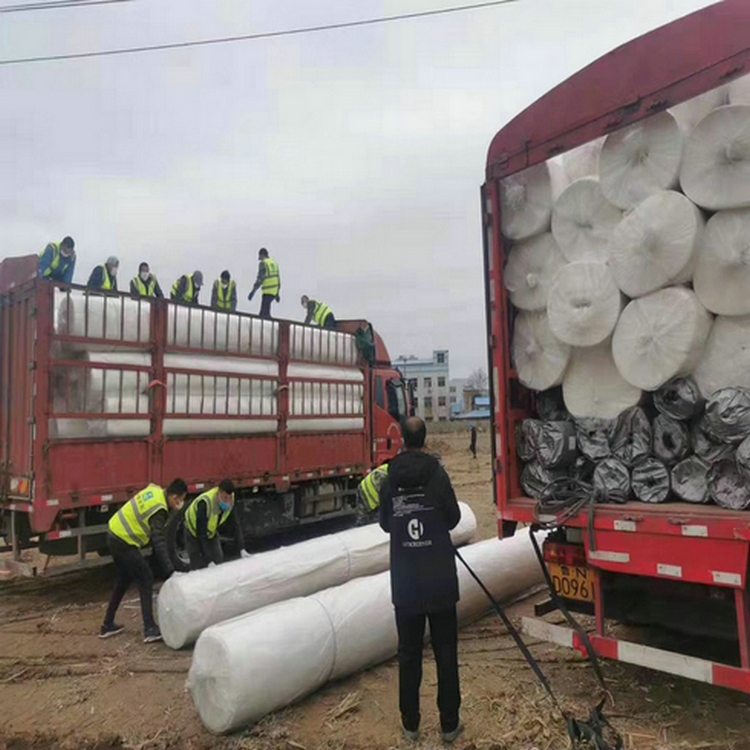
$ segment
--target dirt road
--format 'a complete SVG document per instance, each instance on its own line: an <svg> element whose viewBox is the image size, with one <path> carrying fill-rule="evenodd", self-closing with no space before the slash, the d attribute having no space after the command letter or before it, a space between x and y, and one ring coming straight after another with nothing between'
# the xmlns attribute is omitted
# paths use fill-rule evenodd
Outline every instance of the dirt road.
<svg viewBox="0 0 750 750"><path fill-rule="evenodd" d="M203 729L184 685L191 658L190 651L174 652L161 644L141 644L139 607L135 590L125 604L120 618L127 629L124 635L102 642L96 636L111 586L110 567L61 579L0 584L0 750L46 750L50 748L160 750L271 750L330 750L408 747L399 735L397 716L397 672L394 660L335 684L231 737L216 738ZM461 750L560 750L567 747L562 718L553 714L549 703L496 616L488 616L460 632L460 654L465 734L455 745ZM750 697L636 668L608 662L604 667L616 702L609 713L625 738L627 747L636 750L750 750ZM460 497L475 509L483 538L496 534L487 433L480 435L480 456L474 461L468 451L467 433L436 435L431 447L441 453ZM543 665L566 707L582 717L589 709L597 687L587 664L576 653L537 643L531 649ZM419 748L439 748L434 667L427 663L423 691L423 739ZM512 606L513 617L532 612L533 599Z"/></svg>

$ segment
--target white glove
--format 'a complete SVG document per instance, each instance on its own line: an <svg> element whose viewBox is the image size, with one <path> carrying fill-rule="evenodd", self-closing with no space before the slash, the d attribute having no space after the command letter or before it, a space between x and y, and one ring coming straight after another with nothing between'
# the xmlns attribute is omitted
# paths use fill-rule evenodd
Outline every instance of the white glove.
<svg viewBox="0 0 750 750"><path fill-rule="evenodd" d="M216 567L216 563L212 561L213 562L209 562L207 567L210 568Z"/></svg>
<svg viewBox="0 0 750 750"><path fill-rule="evenodd" d="M240 558L242 559L246 559L251 557L250 553L249 553L245 550L243 548L240 552Z"/></svg>

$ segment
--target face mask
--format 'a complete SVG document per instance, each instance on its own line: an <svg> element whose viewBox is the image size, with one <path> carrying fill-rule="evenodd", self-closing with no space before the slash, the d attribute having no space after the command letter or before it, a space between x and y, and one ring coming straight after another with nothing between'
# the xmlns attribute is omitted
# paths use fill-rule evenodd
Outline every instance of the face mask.
<svg viewBox="0 0 750 750"><path fill-rule="evenodd" d="M149 280L150 274L149 272L141 272L140 275L141 280L145 282Z"/></svg>
<svg viewBox="0 0 750 750"><path fill-rule="evenodd" d="M110 274L113 278L117 276L118 267L116 266L111 268L110 267L109 272Z"/></svg>
<svg viewBox="0 0 750 750"><path fill-rule="evenodd" d="M219 503L219 507L222 512L226 512L231 508L231 504L226 502L220 501Z"/></svg>

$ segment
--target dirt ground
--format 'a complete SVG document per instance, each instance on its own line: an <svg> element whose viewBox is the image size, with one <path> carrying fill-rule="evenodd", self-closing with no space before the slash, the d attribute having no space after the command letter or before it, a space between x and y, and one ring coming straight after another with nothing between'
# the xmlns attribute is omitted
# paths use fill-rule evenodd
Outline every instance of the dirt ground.
<svg viewBox="0 0 750 750"><path fill-rule="evenodd" d="M0 750L44 750L55 748L95 750L220 750L409 748L399 734L397 707L397 671L395 659L322 689L299 704L265 718L255 726L228 737L214 737L203 728L184 685L191 659L191 651L173 652L162 644L142 645L139 607L135 590L125 602L119 618L127 629L124 635L102 642L97 636L111 585L111 566L57 579L0 583ZM460 657L465 733L455 746L460 750L561 750L568 747L562 718L556 714L496 615L489 615L460 632ZM750 697L634 667L608 662L603 666L616 704L607 711L631 750L750 750ZM492 502L488 433L480 433L478 460L469 456L467 431L436 435L430 446L442 455L460 498L470 504L477 514L482 538L497 533ZM584 718L598 693L588 663L573 652L546 644L529 642L567 709ZM428 658L424 677L421 749L440 748L435 700L436 685L434 668ZM531 613L543 593L510 606L512 618ZM562 617L552 614L547 619L561 623Z"/></svg>

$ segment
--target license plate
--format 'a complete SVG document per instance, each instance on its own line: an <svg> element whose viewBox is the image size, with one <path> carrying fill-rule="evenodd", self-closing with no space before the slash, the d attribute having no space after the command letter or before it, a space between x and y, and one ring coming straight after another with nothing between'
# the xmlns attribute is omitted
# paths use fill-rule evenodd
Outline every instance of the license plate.
<svg viewBox="0 0 750 750"><path fill-rule="evenodd" d="M548 566L556 593L563 598L589 602L594 602L594 575L592 570L586 567L571 567L551 562Z"/></svg>

